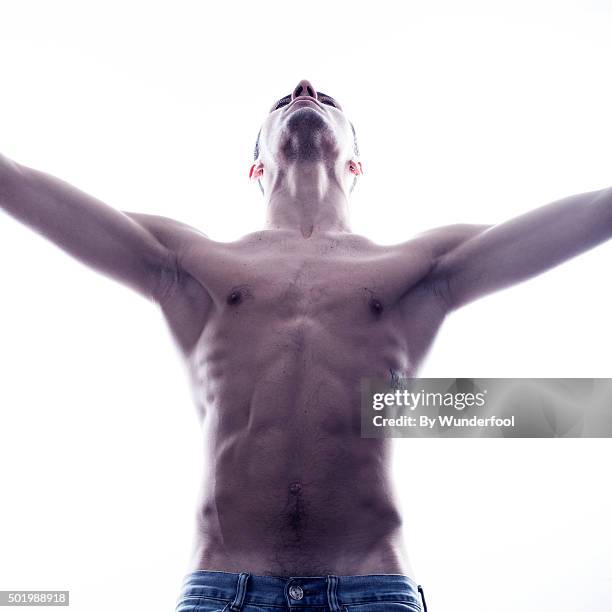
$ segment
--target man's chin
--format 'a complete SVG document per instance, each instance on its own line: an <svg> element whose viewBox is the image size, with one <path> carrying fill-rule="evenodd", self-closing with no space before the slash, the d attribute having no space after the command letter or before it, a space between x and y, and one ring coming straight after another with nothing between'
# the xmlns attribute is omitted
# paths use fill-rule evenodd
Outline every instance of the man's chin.
<svg viewBox="0 0 612 612"><path fill-rule="evenodd" d="M309 105L307 106L300 106L290 111L286 119L286 126L289 131L296 132L306 128L310 130L317 129L331 128L326 118L317 107Z"/></svg>
<svg viewBox="0 0 612 612"><path fill-rule="evenodd" d="M326 152L336 149L336 135L330 123L317 109L311 106L302 106L291 112L287 119L282 139L281 152L288 161L313 161L322 160L327 157Z"/></svg>

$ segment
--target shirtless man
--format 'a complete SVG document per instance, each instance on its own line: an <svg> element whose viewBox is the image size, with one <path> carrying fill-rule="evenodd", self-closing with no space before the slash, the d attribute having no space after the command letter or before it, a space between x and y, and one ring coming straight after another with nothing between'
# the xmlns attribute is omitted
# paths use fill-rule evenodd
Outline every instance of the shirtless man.
<svg viewBox="0 0 612 612"><path fill-rule="evenodd" d="M197 534L193 566L178 605L179 611L327 609L336 611L423 610L423 599L404 551L401 520L389 471L389 440L360 438L360 380L365 376L414 375L447 313L473 300L542 272L612 237L612 188L567 197L500 225L452 225L426 232L395 246L381 246L349 231L349 194L362 170L352 126L338 103L302 79L289 94L272 107L259 133L250 179L260 184L268 211L264 229L229 244L212 240L198 230L168 218L116 210L49 175L0 157L0 204L3 209L91 267L131 287L160 306L190 372L205 436L206 468L197 515Z"/></svg>

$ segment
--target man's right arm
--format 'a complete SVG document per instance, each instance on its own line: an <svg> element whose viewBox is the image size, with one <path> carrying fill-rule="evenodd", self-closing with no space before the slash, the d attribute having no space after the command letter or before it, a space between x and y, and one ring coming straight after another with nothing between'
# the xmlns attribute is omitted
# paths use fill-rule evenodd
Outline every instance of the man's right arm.
<svg viewBox="0 0 612 612"><path fill-rule="evenodd" d="M158 301L176 273L176 257L172 250L130 216L112 208L72 186L48 174L17 164L0 154L0 208L16 219L40 234L80 261L130 287L149 299Z"/></svg>

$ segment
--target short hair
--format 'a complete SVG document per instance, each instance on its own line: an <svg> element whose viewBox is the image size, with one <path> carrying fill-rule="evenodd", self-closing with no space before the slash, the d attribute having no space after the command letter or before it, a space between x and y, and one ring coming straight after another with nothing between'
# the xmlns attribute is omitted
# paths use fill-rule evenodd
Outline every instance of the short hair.
<svg viewBox="0 0 612 612"><path fill-rule="evenodd" d="M359 157L359 150L357 141L356 132L353 124L349 121L350 126L352 130L353 136L353 148L355 156ZM261 131L260 127L257 137L254 149L254 161L258 160L259 154L259 143ZM350 192L352 192L356 184L357 178L356 175L351 186ZM263 195L264 192L263 187L261 184L261 180L257 180Z"/></svg>

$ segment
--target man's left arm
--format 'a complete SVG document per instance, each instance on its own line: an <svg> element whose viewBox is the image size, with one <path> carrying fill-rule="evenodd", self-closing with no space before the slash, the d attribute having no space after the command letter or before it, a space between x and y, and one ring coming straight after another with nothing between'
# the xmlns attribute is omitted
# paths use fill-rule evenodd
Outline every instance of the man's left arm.
<svg viewBox="0 0 612 612"><path fill-rule="evenodd" d="M436 257L429 279L438 289L451 310L492 292L522 281L547 270L607 240L612 237L612 187L570 196L541 207L506 222L491 226L468 237L449 249L442 248L440 255ZM443 227L431 240L435 243L449 243Z"/></svg>

